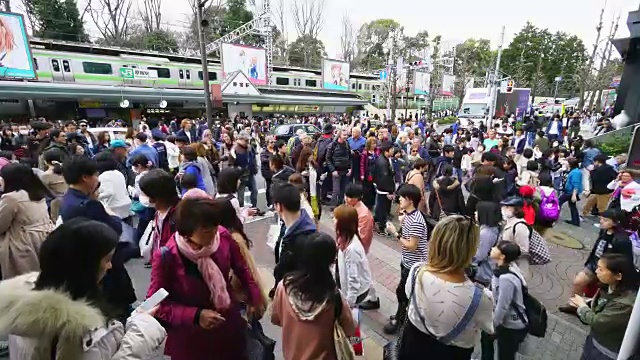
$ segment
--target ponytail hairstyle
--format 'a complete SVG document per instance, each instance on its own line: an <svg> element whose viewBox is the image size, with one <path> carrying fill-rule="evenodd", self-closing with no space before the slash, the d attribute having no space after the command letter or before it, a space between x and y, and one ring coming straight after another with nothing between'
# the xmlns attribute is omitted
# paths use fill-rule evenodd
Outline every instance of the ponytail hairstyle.
<svg viewBox="0 0 640 360"><path fill-rule="evenodd" d="M63 171L63 164L66 159L67 155L61 150L57 148L52 148L44 152L43 157L44 162L49 165L53 165L53 172L58 175L62 175Z"/></svg>

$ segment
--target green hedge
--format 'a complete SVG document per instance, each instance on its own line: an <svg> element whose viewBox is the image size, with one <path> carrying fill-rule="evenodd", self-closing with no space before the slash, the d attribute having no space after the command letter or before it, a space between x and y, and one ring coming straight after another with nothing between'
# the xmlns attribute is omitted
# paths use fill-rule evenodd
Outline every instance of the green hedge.
<svg viewBox="0 0 640 360"><path fill-rule="evenodd" d="M437 120L439 125L449 125L453 124L458 120L457 117L453 116L450 116L440 119Z"/></svg>
<svg viewBox="0 0 640 360"><path fill-rule="evenodd" d="M615 156L624 153L628 153L631 142L631 137L627 135L615 135L617 136L612 136L606 139L605 141L598 144L597 147L607 155L610 156Z"/></svg>

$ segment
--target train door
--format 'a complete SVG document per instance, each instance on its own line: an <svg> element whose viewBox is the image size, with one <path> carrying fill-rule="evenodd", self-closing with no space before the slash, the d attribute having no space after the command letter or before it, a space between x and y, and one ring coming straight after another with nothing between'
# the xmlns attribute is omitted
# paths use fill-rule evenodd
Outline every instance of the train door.
<svg viewBox="0 0 640 360"><path fill-rule="evenodd" d="M179 69L178 72L179 89L180 88L186 88L187 86L186 73L185 69Z"/></svg>
<svg viewBox="0 0 640 360"><path fill-rule="evenodd" d="M50 59L50 63L53 81L58 81L63 82L64 80L64 76L62 70L62 64L60 59L58 59L52 58L54 59Z"/></svg>
<svg viewBox="0 0 640 360"><path fill-rule="evenodd" d="M193 82L192 84L193 78L193 76L196 75L196 72L189 69L185 69L185 88L192 88L193 86Z"/></svg>
<svg viewBox="0 0 640 360"><path fill-rule="evenodd" d="M71 64L71 60L67 59L61 59L63 77L65 82L75 82L75 79L73 70Z"/></svg>

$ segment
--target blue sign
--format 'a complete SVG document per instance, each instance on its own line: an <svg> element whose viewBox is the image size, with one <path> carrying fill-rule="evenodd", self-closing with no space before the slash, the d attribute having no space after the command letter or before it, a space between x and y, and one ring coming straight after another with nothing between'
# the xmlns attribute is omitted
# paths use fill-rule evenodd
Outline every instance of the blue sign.
<svg viewBox="0 0 640 360"><path fill-rule="evenodd" d="M386 80L388 75L386 70L382 70L384 71L380 71L379 77L380 75L380 80Z"/></svg>

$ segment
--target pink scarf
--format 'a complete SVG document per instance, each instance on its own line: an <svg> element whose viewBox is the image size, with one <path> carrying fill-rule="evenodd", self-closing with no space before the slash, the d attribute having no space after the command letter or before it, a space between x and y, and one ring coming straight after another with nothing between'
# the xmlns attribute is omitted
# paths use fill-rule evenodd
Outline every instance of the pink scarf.
<svg viewBox="0 0 640 360"><path fill-rule="evenodd" d="M217 310L223 310L228 308L230 304L230 297L227 288L227 284L223 275L220 270L211 257L212 254L218 249L220 242L220 238L219 233L216 233L214 241L210 245L199 250L194 250L183 237L176 233L175 236L176 243L181 253L191 261L197 264L198 269L200 272L211 293L211 300Z"/></svg>

